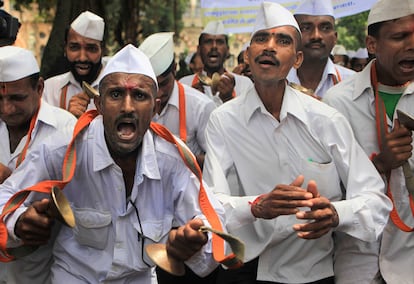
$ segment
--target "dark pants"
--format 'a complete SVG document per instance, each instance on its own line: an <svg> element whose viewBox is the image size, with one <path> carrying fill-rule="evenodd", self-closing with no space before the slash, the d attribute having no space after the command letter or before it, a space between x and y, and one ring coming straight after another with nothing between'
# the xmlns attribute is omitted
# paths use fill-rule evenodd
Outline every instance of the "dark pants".
<svg viewBox="0 0 414 284"><path fill-rule="evenodd" d="M157 266L156 269L158 284L217 284L216 279L218 271L218 268L210 274L207 276L202 278L197 275L190 269L186 266L185 269L186 269L185 274L184 276L175 276L163 270Z"/></svg>
<svg viewBox="0 0 414 284"><path fill-rule="evenodd" d="M273 282L265 281L256 281L257 275L258 258L244 264L241 268L234 270L225 270L221 268L220 269L217 276L217 280L216 284L284 284L282 283ZM316 281L307 283L304 284L334 284L334 277L330 277Z"/></svg>

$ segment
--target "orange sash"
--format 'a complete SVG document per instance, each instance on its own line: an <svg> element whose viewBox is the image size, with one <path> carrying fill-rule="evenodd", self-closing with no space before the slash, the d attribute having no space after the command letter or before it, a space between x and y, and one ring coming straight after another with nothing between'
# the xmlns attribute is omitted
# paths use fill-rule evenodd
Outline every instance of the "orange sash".
<svg viewBox="0 0 414 284"><path fill-rule="evenodd" d="M25 200L31 191L46 193L50 193L52 187L57 186L62 190L74 175L76 163L76 156L75 141L77 136L99 113L95 110L91 110L84 113L79 119L75 127L73 137L67 149L64 160L62 170L63 180L50 180L44 181L20 191L13 195L6 204L0 217L0 261L5 262L9 262L15 258L6 247L8 235L7 229L4 223L5 216L15 211ZM172 133L165 127L152 121L149 128L155 133L169 142L175 144L186 166L196 175L200 182L199 195L199 202L200 208L213 229L223 231L219 217L210 203L202 181L202 172L193 153L189 149L180 139L176 139ZM212 234L212 239L213 255L215 260L230 268L236 268L241 266L242 262L232 253L226 256L225 251L224 240L215 234ZM23 246L21 249L32 250L34 249Z"/></svg>
<svg viewBox="0 0 414 284"><path fill-rule="evenodd" d="M384 148L383 143L385 143L385 136L388 132L388 126L387 122L386 111L384 103L382 99L379 95L378 88L377 73L376 75L375 61L371 66L371 81L375 94L376 118L377 138L380 151ZM393 198L390 186L391 172L386 173L387 185L387 195L391 200L393 204L393 208L390 214L390 217L394 224L401 230L407 232L414 232L414 227L412 228L405 224L400 217L397 211ZM409 195L411 211L414 217L414 203L413 196Z"/></svg>

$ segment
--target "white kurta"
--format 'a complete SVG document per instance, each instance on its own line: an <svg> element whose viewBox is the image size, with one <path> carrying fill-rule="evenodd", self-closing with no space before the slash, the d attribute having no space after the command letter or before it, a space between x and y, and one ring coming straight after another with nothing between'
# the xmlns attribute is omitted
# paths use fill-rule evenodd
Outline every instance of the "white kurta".
<svg viewBox="0 0 414 284"><path fill-rule="evenodd" d="M377 139L377 134L375 122L375 98L371 84L370 72L372 61L363 70L353 77L328 91L324 101L334 107L346 116L350 123L354 131L356 138L368 156L379 151ZM406 284L413 283L414 279L413 259L414 253L414 233L409 233L399 230L390 219L383 233L379 258L380 264L380 270L383 277L387 283L402 283ZM390 187L399 214L407 225L414 227L414 219L412 215L409 203L409 195L405 185L405 181L402 169L402 167L392 170ZM410 83L405 90L402 96L398 102L396 108L401 110L414 116L414 83ZM350 254L348 258L344 258L343 263L348 266L354 262L356 269L369 262L370 256L369 254L363 257L354 258L359 251L369 249L367 244L357 244L363 248L357 248L355 254ZM378 243L368 250L371 255L378 256ZM391 131L393 124L393 120L398 117L395 112L393 119L387 119L389 131ZM414 157L410 157L409 162L412 170L414 166ZM374 268L378 266L371 257L372 267Z"/></svg>
<svg viewBox="0 0 414 284"><path fill-rule="evenodd" d="M65 187L64 192L70 202L75 214L77 225L73 230L63 225L56 240L53 252L55 259L52 269L52 283L96 283L100 282L111 283L150 283L151 271L147 264L153 265L144 251L144 246L154 242L165 242L172 227L183 225L194 217L204 218L198 204L199 182L184 164L174 145L148 131L145 135L137 162L134 183L131 196L127 199L122 170L113 161L105 142L102 117L98 116L76 142L77 155L76 172L71 182ZM8 195L17 188L23 188L40 180L51 179L61 179L61 167L68 140L55 137L25 159L28 162L18 168L12 178L8 179L0 188L0 206L4 205ZM218 266L212 258L210 242L185 263L197 274L205 275ZM7 226L11 237L15 239L13 230L19 210L7 219ZM209 194L211 203L221 218L224 218L224 210L212 194ZM32 200L40 197L32 194ZM23 179L22 176L30 176L30 179Z"/></svg>
<svg viewBox="0 0 414 284"><path fill-rule="evenodd" d="M279 122L266 110L255 89L245 96L233 100L212 112L206 131L207 152L204 168L204 177L226 209L228 231L246 242L246 262L259 256L257 279L285 283L306 283L333 276L333 241L331 233L327 234L316 240L305 240L297 237L291 225L302 222L294 216L280 216L272 220L255 219L250 210L250 204L258 195L269 192L278 184L290 184L300 173L305 176L304 188L310 179L315 180L320 194L331 200L339 215L339 226L334 230L344 232L357 238L369 241L377 240L386 223L391 206L390 202L383 192L384 184L381 178L354 138L350 125L340 113L325 104L287 86L283 99ZM237 175L239 187L229 186L226 177L233 167ZM346 200L342 200L341 182L345 185L346 191Z"/></svg>
<svg viewBox="0 0 414 284"><path fill-rule="evenodd" d="M25 283L44 284L49 283L50 273L50 268L53 260L52 256L53 236L49 244L39 249L30 255L15 261L8 263L0 263L0 283L14 284ZM40 145L48 137L57 133L71 135L74 126L76 122L76 118L68 112L59 108L50 105L43 101L41 105L35 126L31 134L31 141L27 150L27 154ZM27 135L23 137L14 152L10 151L9 133L6 124L0 120L0 162L7 166L14 172L17 160L27 141ZM56 226L55 232L56 234L60 226Z"/></svg>
<svg viewBox="0 0 414 284"><path fill-rule="evenodd" d="M71 72L67 72L62 74L49 78L45 81L45 83L43 95L43 99L50 104L55 106L60 107L60 103L61 99L62 91L66 85L68 85L66 95L65 109L67 110L69 106L69 102L71 98L75 95L83 92L82 86L76 81ZM96 108L94 104L93 99L91 99L87 109L94 109ZM91 85L93 88L98 89L98 77Z"/></svg>
<svg viewBox="0 0 414 284"><path fill-rule="evenodd" d="M235 85L234 89L235 93L236 96L240 96L247 93L248 91L253 85L252 81L247 77L243 76L234 73L230 73L234 76L235 80ZM215 102L217 106L219 106L224 103L223 102L218 95L212 93L211 88L210 86L204 86L204 94L205 94L209 97ZM192 86L192 83L194 79L194 74L186 76L185 76L179 80L180 82L189 86ZM202 74L206 74L205 70Z"/></svg>
<svg viewBox="0 0 414 284"><path fill-rule="evenodd" d="M328 59L327 63L324 70L321 80L318 85L315 91L316 95L323 98L328 89L334 86L334 81L331 76L339 77L337 75L339 74L341 81L342 81L355 74L355 71L337 64L334 64L332 60ZM289 73L287 77L288 81L301 85L301 83L297 75L297 69L292 68Z"/></svg>
<svg viewBox="0 0 414 284"><path fill-rule="evenodd" d="M206 145L204 133L210 114L216 107L213 101L197 90L186 85L182 84L184 88L185 96L186 129L187 133L186 143L193 153L197 155L205 152ZM175 135L179 138L179 115L180 111L179 106L179 94L177 82L175 82L172 93L165 107L159 115L154 116L152 120L165 126Z"/></svg>

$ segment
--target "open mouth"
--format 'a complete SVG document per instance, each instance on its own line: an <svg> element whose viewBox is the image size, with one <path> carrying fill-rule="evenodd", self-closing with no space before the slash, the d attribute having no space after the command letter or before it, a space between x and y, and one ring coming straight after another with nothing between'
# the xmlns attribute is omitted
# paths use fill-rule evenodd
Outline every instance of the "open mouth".
<svg viewBox="0 0 414 284"><path fill-rule="evenodd" d="M413 71L414 71L414 59L411 59L407 60L403 60L399 62L400 67L406 72Z"/></svg>
<svg viewBox="0 0 414 284"><path fill-rule="evenodd" d="M136 130L136 126L134 123L130 122L122 122L118 124L117 129L118 133L118 137L122 140L131 140L135 136Z"/></svg>
<svg viewBox="0 0 414 284"><path fill-rule="evenodd" d="M79 73L85 73L89 72L90 68L91 70L91 65L89 64L76 64L75 66Z"/></svg>

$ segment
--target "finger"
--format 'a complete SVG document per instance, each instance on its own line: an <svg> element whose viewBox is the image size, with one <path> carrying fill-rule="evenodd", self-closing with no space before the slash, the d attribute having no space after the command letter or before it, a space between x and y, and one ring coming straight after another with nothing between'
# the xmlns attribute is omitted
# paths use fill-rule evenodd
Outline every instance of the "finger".
<svg viewBox="0 0 414 284"><path fill-rule="evenodd" d="M312 193L313 197L313 198L317 198L320 197L319 191L318 191L316 182L314 180L310 180L308 183L307 190L308 192Z"/></svg>
<svg viewBox="0 0 414 284"><path fill-rule="evenodd" d="M304 181L304 176L302 175L298 175L300 176L297 176L295 180L290 184L291 186L300 187L302 186Z"/></svg>
<svg viewBox="0 0 414 284"><path fill-rule="evenodd" d="M325 228L325 229L317 231L305 232L299 232L298 231L297 236L303 239L316 239L321 237L326 234L330 232L330 228Z"/></svg>
<svg viewBox="0 0 414 284"><path fill-rule="evenodd" d="M33 208L35 209L37 213L46 213L49 207L50 207L50 202L52 202L48 199L42 199L41 201L37 201L32 204Z"/></svg>

